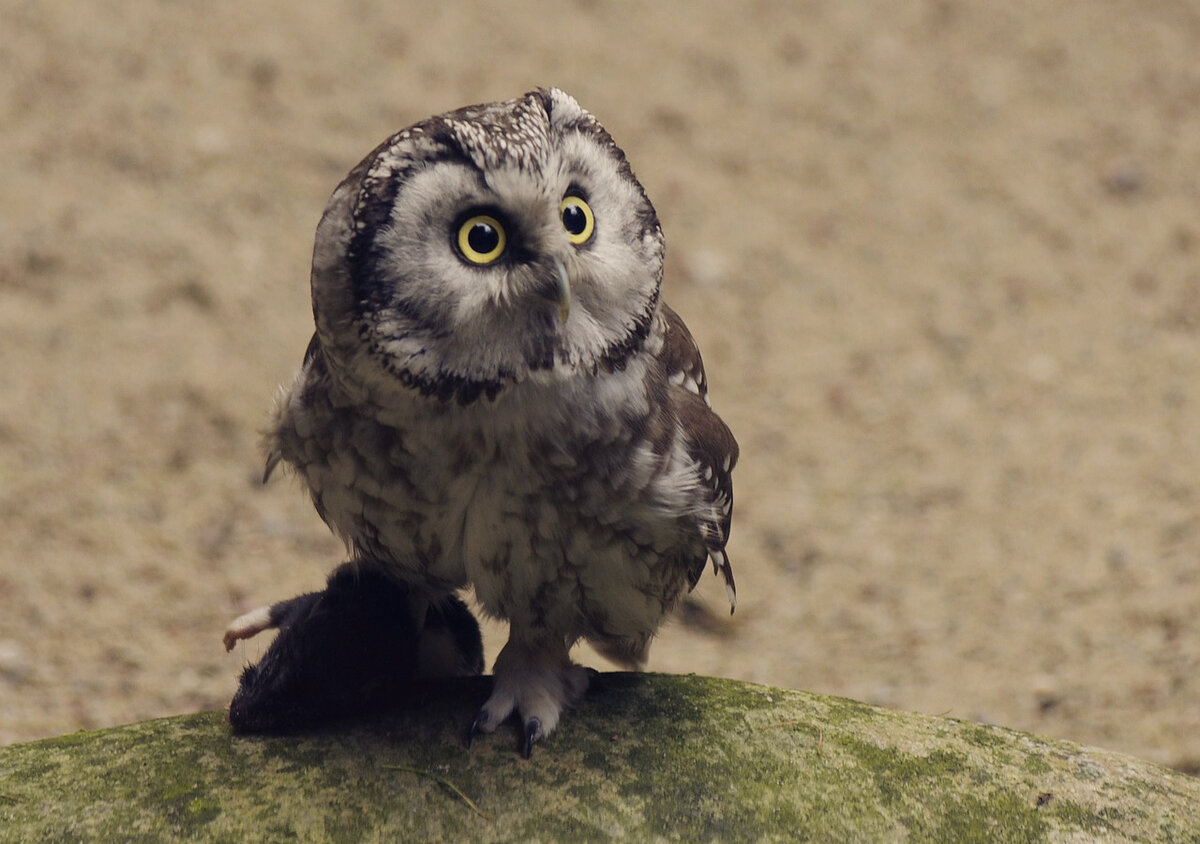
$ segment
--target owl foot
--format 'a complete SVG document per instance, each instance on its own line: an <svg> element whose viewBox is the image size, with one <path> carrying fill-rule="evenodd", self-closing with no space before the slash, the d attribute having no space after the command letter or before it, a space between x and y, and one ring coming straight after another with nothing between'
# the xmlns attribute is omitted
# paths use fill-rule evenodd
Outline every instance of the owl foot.
<svg viewBox="0 0 1200 844"><path fill-rule="evenodd" d="M510 640L497 659L494 671L495 681L492 693L472 722L468 736L468 745L481 733L491 733L512 714L519 714L523 724L521 752L526 759L530 757L534 744L553 732L565 707L573 703L586 691L592 671L570 662L564 647L559 654Z"/></svg>

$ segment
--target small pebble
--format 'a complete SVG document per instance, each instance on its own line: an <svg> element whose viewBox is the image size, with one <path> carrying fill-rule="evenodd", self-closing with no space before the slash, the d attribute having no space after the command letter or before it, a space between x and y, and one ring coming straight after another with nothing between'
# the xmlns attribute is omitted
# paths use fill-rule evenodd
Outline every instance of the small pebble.
<svg viewBox="0 0 1200 844"><path fill-rule="evenodd" d="M1109 193L1116 195L1129 195L1139 192L1144 186L1144 177L1140 167L1128 160L1122 160L1111 163L1102 176L1102 184Z"/></svg>

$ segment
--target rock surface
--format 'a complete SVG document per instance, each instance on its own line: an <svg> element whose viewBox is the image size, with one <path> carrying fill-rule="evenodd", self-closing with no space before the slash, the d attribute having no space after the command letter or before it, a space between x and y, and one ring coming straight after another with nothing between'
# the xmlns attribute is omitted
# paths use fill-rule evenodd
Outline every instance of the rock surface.
<svg viewBox="0 0 1200 844"><path fill-rule="evenodd" d="M509 724L467 749L463 734L491 679L460 681L423 690L403 709L363 723L288 738L234 738L219 711L169 718L0 748L0 840L396 841L401 840L629 840L1028 841L1200 841L1200 780L1130 757L990 726L881 709L838 698L702 677L615 673L598 675L588 696L527 762L518 756L516 731Z"/></svg>

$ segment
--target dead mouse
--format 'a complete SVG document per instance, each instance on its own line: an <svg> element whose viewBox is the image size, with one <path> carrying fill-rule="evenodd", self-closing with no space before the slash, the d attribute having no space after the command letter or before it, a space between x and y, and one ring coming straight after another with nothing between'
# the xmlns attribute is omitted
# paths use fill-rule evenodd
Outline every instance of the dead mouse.
<svg viewBox="0 0 1200 844"><path fill-rule="evenodd" d="M319 726L334 720L375 711L401 699L414 683L425 678L476 675L483 671L483 647L478 623L464 603L452 594L435 603L362 560L344 564L331 574L323 591L304 594L245 614L231 623L224 634L225 649L268 628L279 628L277 636L258 664L245 667L228 711L234 733L280 733Z"/></svg>

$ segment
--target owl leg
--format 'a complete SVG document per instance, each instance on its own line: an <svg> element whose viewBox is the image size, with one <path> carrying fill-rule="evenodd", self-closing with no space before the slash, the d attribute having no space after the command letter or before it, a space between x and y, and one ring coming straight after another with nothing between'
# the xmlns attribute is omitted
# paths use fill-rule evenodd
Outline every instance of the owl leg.
<svg viewBox="0 0 1200 844"><path fill-rule="evenodd" d="M554 730L565 707L579 698L587 688L590 675L589 670L569 660L569 646L562 640L528 642L513 635L501 651L495 663L493 692L480 710L470 728L468 743L480 732L491 733L515 711L521 717L523 727L522 753L527 759L531 754L533 745Z"/></svg>

